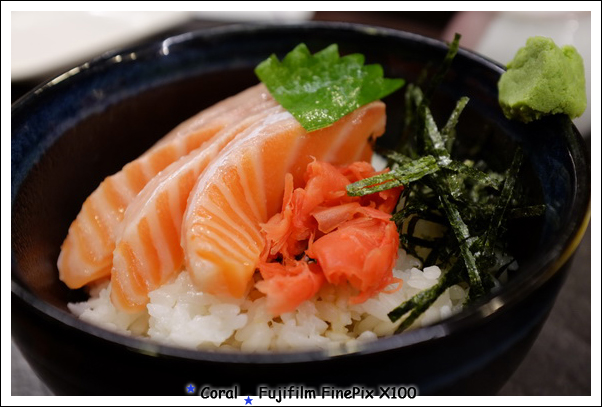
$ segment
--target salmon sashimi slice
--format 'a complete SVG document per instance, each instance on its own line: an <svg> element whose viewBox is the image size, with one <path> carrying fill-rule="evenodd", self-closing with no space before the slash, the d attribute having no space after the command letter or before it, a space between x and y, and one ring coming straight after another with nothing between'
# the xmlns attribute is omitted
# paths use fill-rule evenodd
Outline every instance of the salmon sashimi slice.
<svg viewBox="0 0 602 407"><path fill-rule="evenodd" d="M263 279L256 284L257 289L266 295L268 310L276 315L292 311L304 301L313 297L325 283L341 286L348 285L357 293L349 300L354 303L362 302L378 292L383 291L391 284L399 282L391 273L397 257L399 240L396 224L389 219L402 191L401 187L359 197L347 196L346 185L377 174L368 162L357 162L339 169L326 162L313 161L308 166L305 177L306 186L292 190L292 175L287 173L282 210L261 226L265 239L265 246L258 267Z"/></svg>
<svg viewBox="0 0 602 407"><path fill-rule="evenodd" d="M372 154L371 141L383 134L386 120L384 103L377 101L361 107L328 127L308 133L301 126L288 112L269 117L261 123L257 124L247 136L229 144L200 177L189 198L182 229L182 246L184 250L186 267L198 289L217 295L243 296L251 282L265 244L264 237L261 232L261 225L281 209L284 194L286 173L290 173L293 187L301 186L307 165L314 160L327 160L336 165L348 164L358 160L369 160Z"/></svg>
<svg viewBox="0 0 602 407"><path fill-rule="evenodd" d="M227 126L261 111L275 102L263 84L259 84L206 109L178 126L141 156L128 164L119 172L106 178L99 186L85 201L80 212L71 225L67 237L63 243L57 264L60 278L69 288L77 288L109 275L111 270L113 252L115 248L116 234L127 207L150 180L162 170L181 157L198 148Z"/></svg>
<svg viewBox="0 0 602 407"><path fill-rule="evenodd" d="M188 197L198 177L218 154L226 144L239 137L244 137L245 131L270 115L282 113L282 108L273 100L271 107L219 132L208 143L172 164L150 181L127 208L113 255L113 266L111 272L111 298L114 305L123 311L134 312L142 310L149 301L148 293L166 282L181 269L184 256L180 243L181 225Z"/></svg>

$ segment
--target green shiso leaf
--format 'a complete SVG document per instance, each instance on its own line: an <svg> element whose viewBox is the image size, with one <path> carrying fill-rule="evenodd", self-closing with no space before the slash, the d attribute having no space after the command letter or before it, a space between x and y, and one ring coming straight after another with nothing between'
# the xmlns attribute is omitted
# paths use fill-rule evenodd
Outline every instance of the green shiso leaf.
<svg viewBox="0 0 602 407"><path fill-rule="evenodd" d="M339 56L338 47L335 43L312 55L305 44L300 44L284 57L281 62L274 54L256 67L255 73L266 86L274 98L287 110L292 114L307 131L314 131L328 126L362 106L391 94L403 86L405 80L383 78L383 68L378 64L364 65L364 56L360 54L353 54L342 57Z"/></svg>

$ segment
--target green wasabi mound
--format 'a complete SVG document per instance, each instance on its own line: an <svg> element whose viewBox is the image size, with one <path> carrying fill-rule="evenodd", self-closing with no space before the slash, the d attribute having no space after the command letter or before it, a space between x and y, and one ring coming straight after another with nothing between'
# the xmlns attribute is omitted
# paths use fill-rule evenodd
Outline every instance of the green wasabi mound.
<svg viewBox="0 0 602 407"><path fill-rule="evenodd" d="M526 46L518 50L513 60L507 66L507 70L501 77L498 83L499 97L499 103L506 117L510 119L516 119L526 123L540 118L546 115L559 114L567 114L572 120L584 113L587 104L583 61L581 57L573 46L564 46L560 49L550 38L540 37L532 37L527 40Z"/></svg>

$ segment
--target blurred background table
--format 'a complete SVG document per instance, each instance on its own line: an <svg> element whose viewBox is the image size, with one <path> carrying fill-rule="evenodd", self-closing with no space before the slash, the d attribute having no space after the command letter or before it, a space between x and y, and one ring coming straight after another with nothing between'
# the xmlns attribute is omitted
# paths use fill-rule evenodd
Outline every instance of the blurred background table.
<svg viewBox="0 0 602 407"><path fill-rule="evenodd" d="M589 227L581 244L575 254L572 269L551 313L538 338L520 367L501 390L498 395L591 395L591 233ZM317 21L342 21L374 25L408 31L435 38L446 38L452 28L468 24L463 32L463 45L476 47L486 28L496 16L490 13L474 15L452 12L341 12L324 12L306 13L302 16ZM16 347L12 345L11 359L12 381L11 395L47 395L52 394L33 373ZM176 26L148 36L137 42L157 40L185 32L232 23L222 16L218 19L209 19L201 13L190 13L190 19ZM50 72L45 76L32 77L11 82L11 98L13 102L28 91L59 72ZM588 121L583 134L591 151ZM580 27L568 26L575 31Z"/></svg>

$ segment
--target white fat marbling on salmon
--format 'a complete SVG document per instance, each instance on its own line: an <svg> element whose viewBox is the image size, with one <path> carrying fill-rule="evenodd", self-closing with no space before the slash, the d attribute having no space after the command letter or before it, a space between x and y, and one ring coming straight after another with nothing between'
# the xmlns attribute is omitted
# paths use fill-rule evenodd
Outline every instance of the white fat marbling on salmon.
<svg viewBox="0 0 602 407"><path fill-rule="evenodd" d="M296 169L298 174L313 158L323 160L326 156L338 164L349 163L370 152L369 139L380 136L384 131L384 103L375 102L359 109L340 121L325 129L310 133L305 132L297 121L286 111L268 117L256 125L243 137L238 138L224 149L199 178L195 187L190 195L182 229L182 246L184 250L186 267L200 290L219 295L242 295L252 276L264 244L260 234L260 225L281 208L285 174ZM248 217L247 212L263 215L253 220ZM214 194L216 189L221 192L219 200ZM246 211L242 209L243 204L252 207ZM239 260L240 256L247 257L244 261ZM266 154L272 156L266 162ZM261 194L259 200L255 194Z"/></svg>
<svg viewBox="0 0 602 407"><path fill-rule="evenodd" d="M147 183L168 165L201 145L222 129L232 124L236 124L245 118L266 108L266 103L274 103L264 85L260 84L224 100L205 110L178 126L140 157L128 164L119 172L107 178L90 196L70 228L67 237L63 243L57 264L60 278L71 288L78 288L93 281L107 276L110 272L116 240L121 233L121 223L126 209Z"/></svg>
<svg viewBox="0 0 602 407"><path fill-rule="evenodd" d="M179 245L183 215L186 207L188 196L194 185L194 181L200 176L213 159L226 146L245 134L246 130L260 120L281 109L274 100L269 99L262 102L262 111L224 129L198 148L160 172L154 179L149 182L127 209L122 225L122 231L117 240L117 247L113 255L113 268L111 272L111 280L134 279L141 278L144 283L144 291L149 292L165 282L181 268L184 255ZM119 282L111 292L115 303L124 310L136 311L146 304L147 299L142 300L140 294L130 297L130 293L121 289L132 285ZM141 236L140 226L148 227L151 239ZM142 270L138 266L141 262L145 264L146 269ZM146 244L140 239L147 239ZM132 261L132 255L137 261ZM119 256L120 262L115 261Z"/></svg>

